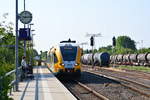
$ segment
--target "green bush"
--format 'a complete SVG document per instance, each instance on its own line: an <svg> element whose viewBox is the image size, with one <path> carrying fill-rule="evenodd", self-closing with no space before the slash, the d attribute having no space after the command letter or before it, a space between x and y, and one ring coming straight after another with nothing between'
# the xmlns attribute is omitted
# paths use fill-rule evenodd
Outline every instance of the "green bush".
<svg viewBox="0 0 150 100"><path fill-rule="evenodd" d="M12 88L8 85L10 84L13 79L14 81L14 76L10 75L12 76L4 77L4 76L6 73L14 69L15 69L15 47L8 47L6 46L15 45L15 36L13 34L13 24L9 22L7 22L7 15L9 14L5 14L5 18L4 18L5 20L1 22L0 23L0 100L7 100L11 99L7 96L9 89ZM23 42L21 41L19 41L19 66L21 62L21 61L24 51L22 47L23 47ZM31 48L29 51L27 48L27 59L29 62L29 55L33 54L31 52ZM33 51L36 52L36 50Z"/></svg>
<svg viewBox="0 0 150 100"><path fill-rule="evenodd" d="M5 74L13 69L14 69L14 65L12 64L3 63L3 65L1 62L0 66L0 70L1 68L0 73L0 79L1 77L0 82L0 100L9 100L9 97L7 96L8 92L11 87L9 85L14 78L15 77L11 76L4 77Z"/></svg>

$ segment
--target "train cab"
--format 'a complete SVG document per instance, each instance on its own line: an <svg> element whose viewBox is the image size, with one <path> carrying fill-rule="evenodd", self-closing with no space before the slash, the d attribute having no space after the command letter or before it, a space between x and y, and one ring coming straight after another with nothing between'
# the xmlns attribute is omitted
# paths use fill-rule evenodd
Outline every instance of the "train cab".
<svg viewBox="0 0 150 100"><path fill-rule="evenodd" d="M47 61L49 69L56 75L68 74L72 74L75 75L80 76L81 72L81 61L82 49L74 42L76 41L67 40L69 41L61 41L59 45L52 47L48 53L48 57Z"/></svg>

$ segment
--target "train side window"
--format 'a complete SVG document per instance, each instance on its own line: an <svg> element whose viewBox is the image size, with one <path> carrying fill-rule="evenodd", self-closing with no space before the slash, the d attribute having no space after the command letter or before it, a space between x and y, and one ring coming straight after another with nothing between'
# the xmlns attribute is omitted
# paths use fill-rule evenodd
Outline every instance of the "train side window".
<svg viewBox="0 0 150 100"><path fill-rule="evenodd" d="M50 57L50 62L52 65L53 61L53 54L51 52Z"/></svg>
<svg viewBox="0 0 150 100"><path fill-rule="evenodd" d="M58 61L57 56L56 58L56 54L54 54L54 63L57 63Z"/></svg>
<svg viewBox="0 0 150 100"><path fill-rule="evenodd" d="M50 61L50 54L48 54L47 57L47 61Z"/></svg>

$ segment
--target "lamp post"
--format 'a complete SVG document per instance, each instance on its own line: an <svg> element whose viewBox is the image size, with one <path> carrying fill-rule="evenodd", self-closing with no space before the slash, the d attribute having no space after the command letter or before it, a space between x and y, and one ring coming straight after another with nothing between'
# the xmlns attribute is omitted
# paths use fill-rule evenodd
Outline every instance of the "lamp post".
<svg viewBox="0 0 150 100"><path fill-rule="evenodd" d="M29 25L28 23L28 26L31 30L31 26L35 24L34 23L30 23Z"/></svg>
<svg viewBox="0 0 150 100"><path fill-rule="evenodd" d="M141 50L143 47L143 40L141 40Z"/></svg>
<svg viewBox="0 0 150 100"><path fill-rule="evenodd" d="M35 24L31 23L27 25L29 26L28 27L30 30L30 36L34 30L31 30L31 26ZM31 42L30 44L29 42L29 50L33 49L32 48L32 45L31 47L32 41L31 39ZM31 61L32 57L32 54L30 56L29 63L32 64L32 59ZM33 37L33 34L31 38L32 39ZM31 54L32 52L33 51L30 52Z"/></svg>
<svg viewBox="0 0 150 100"><path fill-rule="evenodd" d="M88 45L88 42L83 42L78 45L81 45L82 50L83 49L83 45Z"/></svg>
<svg viewBox="0 0 150 100"><path fill-rule="evenodd" d="M33 36L37 35L36 34L32 34L32 51L33 49L34 44L33 41ZM36 30L31 30L32 32Z"/></svg>
<svg viewBox="0 0 150 100"><path fill-rule="evenodd" d="M31 60L31 64L33 64L33 45L34 47L33 40L33 36L37 34L32 34L32 44L31 42L32 46L31 44L32 53L31 56L32 54ZM31 30L32 32L36 30Z"/></svg>

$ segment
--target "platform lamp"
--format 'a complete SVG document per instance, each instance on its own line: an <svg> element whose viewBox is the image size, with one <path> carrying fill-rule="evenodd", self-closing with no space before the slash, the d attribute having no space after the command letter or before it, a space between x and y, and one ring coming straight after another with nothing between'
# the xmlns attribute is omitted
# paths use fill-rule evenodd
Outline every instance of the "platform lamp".
<svg viewBox="0 0 150 100"><path fill-rule="evenodd" d="M33 45L34 47L33 40L33 36L37 34L32 34L31 45L30 43L31 47L30 45L31 53L30 61L32 65L33 63ZM31 32L34 32L36 30L31 30Z"/></svg>

